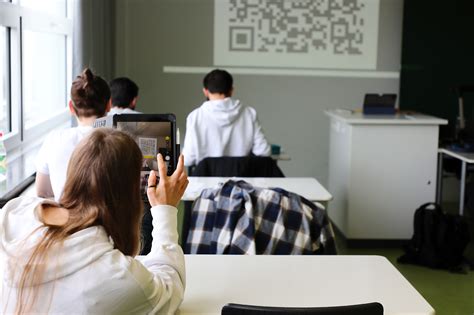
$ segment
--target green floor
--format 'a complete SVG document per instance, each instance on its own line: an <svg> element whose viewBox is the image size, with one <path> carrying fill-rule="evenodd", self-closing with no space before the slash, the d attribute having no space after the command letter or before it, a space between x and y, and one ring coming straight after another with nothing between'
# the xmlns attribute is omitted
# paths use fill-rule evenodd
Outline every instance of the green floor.
<svg viewBox="0 0 474 315"><path fill-rule="evenodd" d="M403 252L399 249L349 249L339 246L340 254L353 255L379 255L387 257L392 263L430 304L435 310L437 315L470 315L474 314L474 271L470 271L467 275L463 274L455 274L442 270L435 270L419 266L402 264L398 264L396 260Z"/></svg>
<svg viewBox="0 0 474 315"><path fill-rule="evenodd" d="M471 271L467 274L456 274L443 270L434 270L429 268L413 265L399 264L395 261L402 253L401 249L382 248L380 249L360 249L346 248L343 242L338 242L338 246L339 254L350 255L379 255L387 257L394 265L428 302L435 310L437 315L474 315L474 271ZM465 254L471 259L474 259L474 241L471 242ZM179 209L179 222L182 222L183 207L181 202ZM470 220L471 226L471 238L474 240L474 220Z"/></svg>

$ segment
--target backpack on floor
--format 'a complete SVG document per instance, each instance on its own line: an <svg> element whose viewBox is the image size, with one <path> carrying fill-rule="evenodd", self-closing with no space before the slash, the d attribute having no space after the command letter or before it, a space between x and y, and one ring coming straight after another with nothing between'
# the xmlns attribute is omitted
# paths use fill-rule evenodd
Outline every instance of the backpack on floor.
<svg viewBox="0 0 474 315"><path fill-rule="evenodd" d="M444 268L453 271L459 270L460 267L465 261L463 253L470 239L468 224L464 218L458 215L452 215L444 213L440 206L435 203L427 203L422 205L415 211L414 220L414 235L404 248L405 254L398 258L398 262L422 265L434 268Z"/></svg>

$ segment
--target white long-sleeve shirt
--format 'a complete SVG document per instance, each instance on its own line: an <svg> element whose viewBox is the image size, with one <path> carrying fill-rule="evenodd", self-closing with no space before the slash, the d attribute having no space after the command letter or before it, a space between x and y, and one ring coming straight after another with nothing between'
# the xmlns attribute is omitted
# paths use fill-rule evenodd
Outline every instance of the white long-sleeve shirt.
<svg viewBox="0 0 474 315"><path fill-rule="evenodd" d="M151 209L153 217L153 242L151 251L148 255L135 258L123 254L113 247L113 243L102 226L93 226L70 235L64 242L63 246L55 246L51 248L44 276L39 286L38 302L30 312L35 313L72 314L174 314L181 302L184 294L185 280L184 254L178 244L177 223L177 209L170 206L156 206ZM0 271L2 275L0 309L2 313L13 313L15 309L18 283L24 265L29 257L28 253L42 236L45 228L39 220L36 212L37 206L46 200L36 197L20 197L9 202L2 210L0 216ZM13 256L19 259L12 260Z"/></svg>
<svg viewBox="0 0 474 315"><path fill-rule="evenodd" d="M269 156L271 153L271 148L264 135L262 128L259 123L255 109L251 107L241 105L240 101L233 99L229 97L222 100L213 100L204 102L201 106L190 113L187 118L186 131L183 152L186 166L196 165L203 159L207 157L240 156L245 156L252 153L258 156Z"/></svg>

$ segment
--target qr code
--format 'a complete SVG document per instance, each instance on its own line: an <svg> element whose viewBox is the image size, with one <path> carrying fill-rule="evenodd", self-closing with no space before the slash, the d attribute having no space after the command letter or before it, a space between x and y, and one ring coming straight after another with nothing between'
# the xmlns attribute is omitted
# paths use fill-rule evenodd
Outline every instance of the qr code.
<svg viewBox="0 0 474 315"><path fill-rule="evenodd" d="M340 63L339 59L348 57L373 59L376 54L376 49L378 30L378 12L379 0L230 0L224 1L216 0L215 25L220 31L215 30L217 45L226 45L225 50L234 58L240 54L244 59L257 56L289 56L295 58L306 56L326 59L331 63ZM224 47L215 47L215 52L219 53ZM217 32L226 33L225 37ZM374 66L374 60L370 62Z"/></svg>
<svg viewBox="0 0 474 315"><path fill-rule="evenodd" d="M155 138L149 138L139 137L138 139L138 143L139 147L141 150L144 158L152 158L156 157L157 153L157 139Z"/></svg>
<svg viewBox="0 0 474 315"><path fill-rule="evenodd" d="M340 1L320 0L282 0L278 1L258 0L230 0L231 5L230 10L232 14L229 30L230 35L229 50L244 50L264 52L272 51L279 53L307 53L313 50L331 50L336 54L362 54L361 46L364 40L363 28L365 20L361 14L366 6L359 0Z"/></svg>

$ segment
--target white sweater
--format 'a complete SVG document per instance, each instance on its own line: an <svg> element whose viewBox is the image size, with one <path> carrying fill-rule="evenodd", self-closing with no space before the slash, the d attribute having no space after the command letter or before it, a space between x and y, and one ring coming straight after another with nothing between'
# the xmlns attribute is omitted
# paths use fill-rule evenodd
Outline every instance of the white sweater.
<svg viewBox="0 0 474 315"><path fill-rule="evenodd" d="M201 106L190 113L187 118L186 133L183 151L186 166L196 165L203 159L207 157L240 156L246 156L252 153L258 156L269 156L272 150L265 137L261 126L258 121L256 111L251 107L241 105L240 101L230 98L226 98L222 100L205 101Z"/></svg>
<svg viewBox="0 0 474 315"><path fill-rule="evenodd" d="M113 248L113 244L102 226L90 227L73 234L66 239L62 247L52 247L44 277L39 286L40 290L39 301L31 313L71 314L174 314L181 302L184 294L185 278L184 257L181 248L178 244L177 223L177 209L170 206L158 206L151 209L153 217L153 242L151 252L146 256L142 256L138 259L123 255L120 251ZM13 313L15 309L18 280L21 275L23 266L28 258L28 250L32 248L42 236L45 229L37 217L36 208L44 199L33 197L20 197L9 202L2 210L0 216L0 271L2 275L0 309L2 313ZM18 257L14 264L8 264L14 256Z"/></svg>

